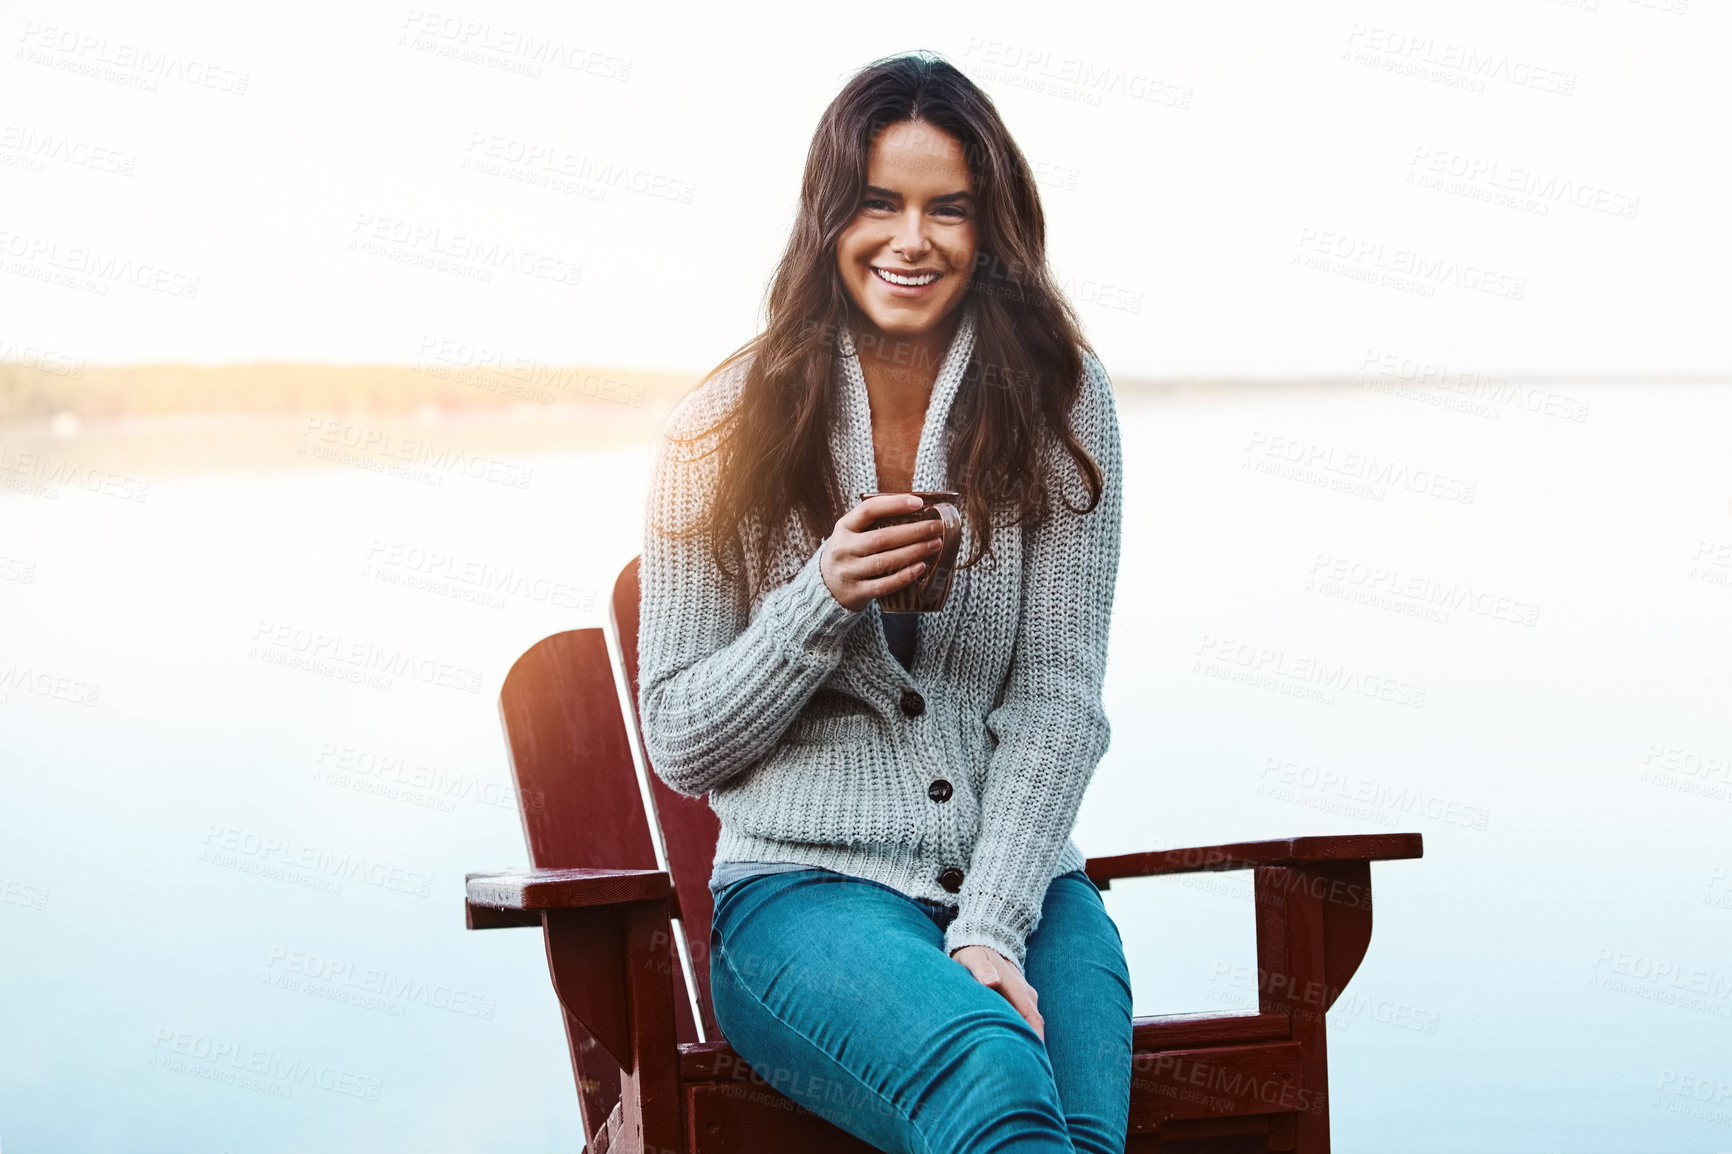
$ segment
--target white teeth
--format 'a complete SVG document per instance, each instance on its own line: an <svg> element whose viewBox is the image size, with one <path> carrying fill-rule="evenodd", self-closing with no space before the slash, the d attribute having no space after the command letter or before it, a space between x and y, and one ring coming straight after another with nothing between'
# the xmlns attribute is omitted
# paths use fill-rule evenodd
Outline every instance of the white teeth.
<svg viewBox="0 0 1732 1154"><path fill-rule="evenodd" d="M875 267L873 271L879 276L889 282L897 285L914 287L931 283L939 278L939 274L932 272L923 273L917 276L906 276Z"/></svg>

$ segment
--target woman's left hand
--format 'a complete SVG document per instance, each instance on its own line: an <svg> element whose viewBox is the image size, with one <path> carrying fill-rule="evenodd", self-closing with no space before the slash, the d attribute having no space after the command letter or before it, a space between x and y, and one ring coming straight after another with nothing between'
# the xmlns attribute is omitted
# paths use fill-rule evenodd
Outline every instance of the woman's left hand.
<svg viewBox="0 0 1732 1154"><path fill-rule="evenodd" d="M984 985L1001 993L1027 1021L1044 1043L1044 1021L1037 1008L1038 994L1014 964L992 949L981 945L969 945L957 949L951 956L965 967Z"/></svg>

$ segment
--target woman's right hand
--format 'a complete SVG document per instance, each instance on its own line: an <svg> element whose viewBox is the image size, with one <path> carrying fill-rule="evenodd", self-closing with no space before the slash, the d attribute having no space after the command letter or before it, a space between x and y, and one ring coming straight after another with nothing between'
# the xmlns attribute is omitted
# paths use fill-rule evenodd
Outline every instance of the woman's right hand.
<svg viewBox="0 0 1732 1154"><path fill-rule="evenodd" d="M1038 993L1028 982L1023 972L1011 961L989 947L982 945L961 946L950 955L953 959L964 966L983 985L1000 993L1025 1020L1044 1043L1044 1018L1037 1009Z"/></svg>
<svg viewBox="0 0 1732 1154"><path fill-rule="evenodd" d="M878 518L917 511L924 504L918 496L890 494L864 499L837 521L820 557L820 573L836 601L853 611L861 611L871 600L905 587L921 577L930 559L942 549L943 524L936 518L875 529L869 528Z"/></svg>

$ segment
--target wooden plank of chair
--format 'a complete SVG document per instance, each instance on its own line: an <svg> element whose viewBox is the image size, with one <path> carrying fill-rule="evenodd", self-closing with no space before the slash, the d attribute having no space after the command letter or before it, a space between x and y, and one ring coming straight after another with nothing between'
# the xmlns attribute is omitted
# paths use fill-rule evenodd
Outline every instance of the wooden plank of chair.
<svg viewBox="0 0 1732 1154"><path fill-rule="evenodd" d="M1106 889L1111 880L1193 872L1249 869L1261 865L1286 865L1340 861L1410 860L1423 857L1423 838L1419 833L1376 834L1299 837L1203 847L1180 848L1089 858L1084 870L1100 889Z"/></svg>
<svg viewBox="0 0 1732 1154"><path fill-rule="evenodd" d="M525 912L659 900L672 894L669 876L661 870L575 869L515 869L474 872L466 875L466 900L473 906Z"/></svg>
<svg viewBox="0 0 1732 1154"><path fill-rule="evenodd" d="M1139 1134L1157 1130L1173 1120L1228 1117L1308 1110L1321 1096L1316 1086L1306 1087L1302 1046L1296 1041L1168 1051L1134 1057L1131 1084L1131 1131Z"/></svg>
<svg viewBox="0 0 1732 1154"><path fill-rule="evenodd" d="M616 1102L600 1130L592 1136L581 1154L607 1154L618 1149L619 1138L622 1122L622 1104Z"/></svg>
<svg viewBox="0 0 1732 1154"><path fill-rule="evenodd" d="M707 1082L685 1087L686 1128L693 1137L694 1148L705 1154L878 1154L877 1148L863 1142L765 1084L754 1085L729 1082Z"/></svg>
<svg viewBox="0 0 1732 1154"><path fill-rule="evenodd" d="M1289 1039L1290 1019L1286 1014L1253 1011L1241 1013L1200 1013L1136 1017L1133 1021L1133 1052L1138 1055L1149 1055L1164 1051L1247 1044L1254 1042L1285 1042ZM751 1079L752 1070L726 1040L680 1045L680 1071L682 1082Z"/></svg>
<svg viewBox="0 0 1732 1154"><path fill-rule="evenodd" d="M1283 865L1263 865L1255 868L1253 894L1256 913L1259 1010L1288 1016L1301 1059L1298 1082L1308 1095L1304 1108L1292 1113L1294 1145L1302 1152L1327 1152L1330 1143L1326 1011L1352 976L1364 954L1371 935L1370 864L1365 861L1330 861ZM1364 899L1350 903L1326 899L1332 889L1349 885L1361 887Z"/></svg>
<svg viewBox="0 0 1732 1154"><path fill-rule="evenodd" d="M706 799L690 797L675 792L649 766L650 788L678 900L678 917L685 937L706 1038L720 1036L710 991L709 937L714 902L708 888L721 824ZM610 617L620 649L630 701L630 718L642 748L642 728L639 714L638 643L640 613L639 558L633 558L618 575L610 605ZM682 1032L681 1041L696 1042L696 1035Z"/></svg>
<svg viewBox="0 0 1732 1154"><path fill-rule="evenodd" d="M1295 1114L1318 1107L1322 1093L1305 1079L1302 1047L1291 1040L1136 1053L1131 1071L1130 1149L1144 1148L1139 1139L1158 1136L1170 1140L1263 1136L1259 1149L1292 1149ZM802 1151L869 1151L741 1063L724 1076L690 1079L681 1074L685 1090L687 1131L703 1154L759 1154ZM714 1073L721 1073L715 1062L722 1052L704 1043L703 1064ZM687 1058L700 1058L686 1046Z"/></svg>
<svg viewBox="0 0 1732 1154"><path fill-rule="evenodd" d="M538 868L655 869L657 862L603 630L589 627L552 634L525 651L507 673L498 704L531 865ZM586 1133L597 1133L620 1092L621 1076L608 1045L600 1046L568 1012L563 1018ZM467 903L468 923L478 928L535 923L520 912Z"/></svg>

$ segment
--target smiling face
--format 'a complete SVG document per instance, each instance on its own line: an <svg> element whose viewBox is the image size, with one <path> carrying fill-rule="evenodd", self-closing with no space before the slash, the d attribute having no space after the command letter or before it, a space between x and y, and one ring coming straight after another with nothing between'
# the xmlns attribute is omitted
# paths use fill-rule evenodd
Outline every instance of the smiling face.
<svg viewBox="0 0 1732 1154"><path fill-rule="evenodd" d="M840 277L859 314L882 334L911 339L932 332L964 301L977 248L975 192L962 144L953 136L922 121L902 121L879 132L870 148L866 183L856 215L837 240L837 261Z"/></svg>

